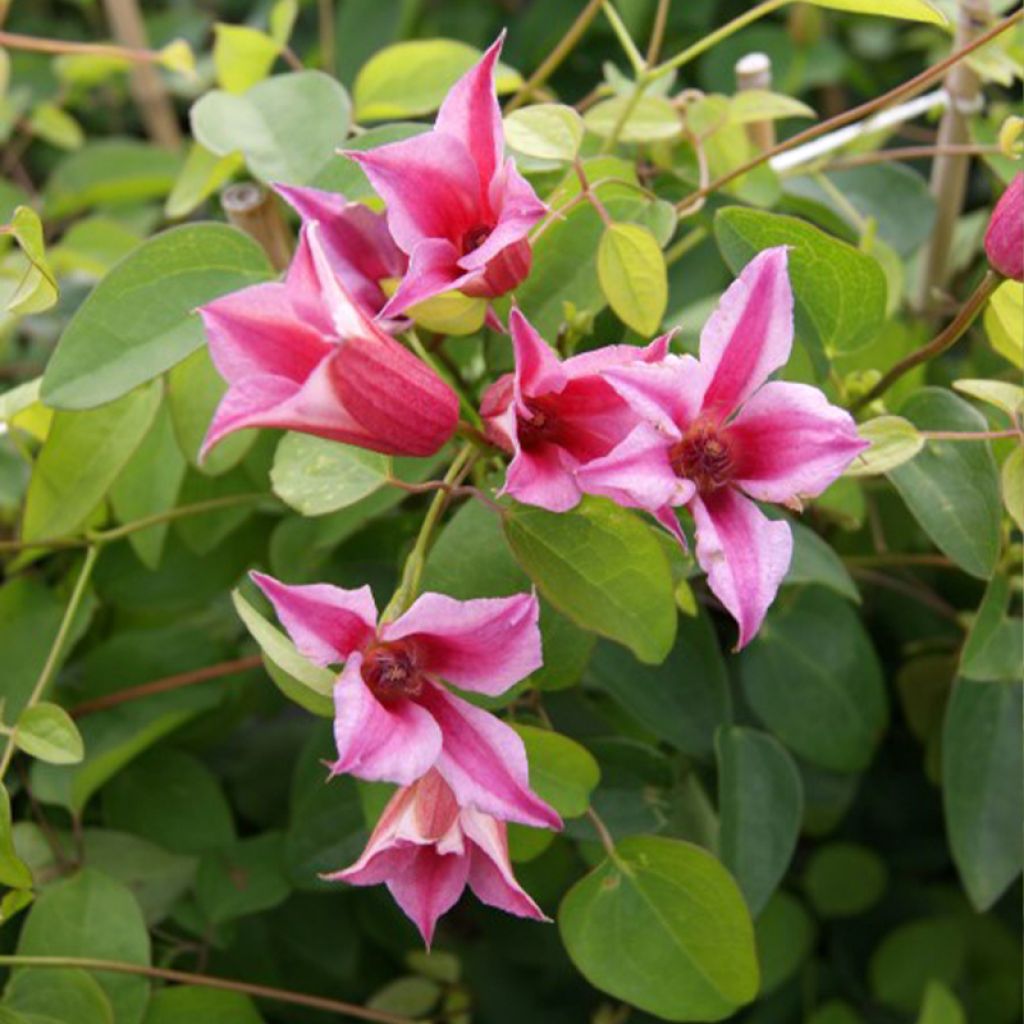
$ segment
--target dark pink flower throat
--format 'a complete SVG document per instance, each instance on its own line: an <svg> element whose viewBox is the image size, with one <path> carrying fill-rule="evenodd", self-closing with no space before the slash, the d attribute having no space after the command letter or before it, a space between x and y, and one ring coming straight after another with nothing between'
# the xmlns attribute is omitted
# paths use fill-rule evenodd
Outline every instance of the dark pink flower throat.
<svg viewBox="0 0 1024 1024"><path fill-rule="evenodd" d="M699 493L706 494L725 486L732 480L735 468L731 442L727 435L716 426L705 420L697 420L688 429L682 439L671 448L669 453L670 463L677 476L692 481Z"/></svg>
<svg viewBox="0 0 1024 1024"><path fill-rule="evenodd" d="M422 692L424 679L417 666L413 650L409 645L401 641L394 642L374 644L365 651L362 669L363 679L376 697L383 702L393 701L403 698L415 698Z"/></svg>

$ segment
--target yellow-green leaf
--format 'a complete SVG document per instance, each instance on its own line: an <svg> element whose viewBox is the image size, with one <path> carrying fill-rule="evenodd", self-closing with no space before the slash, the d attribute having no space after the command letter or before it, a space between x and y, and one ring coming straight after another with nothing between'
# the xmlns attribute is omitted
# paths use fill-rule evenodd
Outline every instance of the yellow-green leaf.
<svg viewBox="0 0 1024 1024"><path fill-rule="evenodd" d="M542 159L569 161L575 158L585 131L582 118L573 108L559 104L540 104L512 112L504 119L504 132L507 143L514 150L524 155Z"/></svg>
<svg viewBox="0 0 1024 1024"><path fill-rule="evenodd" d="M269 16L269 33L273 40L281 47L287 43L293 29L298 13L298 0L278 0L271 9Z"/></svg>
<svg viewBox="0 0 1024 1024"><path fill-rule="evenodd" d="M944 25L949 22L943 12L927 0L807 0L816 6L854 13L873 15Z"/></svg>
<svg viewBox="0 0 1024 1024"><path fill-rule="evenodd" d="M1001 470L1001 486L1004 504L1008 512L1020 529L1024 531L1024 448L1017 447L1010 454L1003 463Z"/></svg>
<svg viewBox="0 0 1024 1024"><path fill-rule="evenodd" d="M992 296L984 314L984 325L991 345L994 350L1019 368L1024 368L1024 283L1013 281L1004 281Z"/></svg>
<svg viewBox="0 0 1024 1024"><path fill-rule="evenodd" d="M240 94L267 77L280 51L279 43L265 33L247 26L218 23L215 27L215 37L213 55L218 84L230 93Z"/></svg>
<svg viewBox="0 0 1024 1024"><path fill-rule="evenodd" d="M644 96L633 106L619 132L618 139L623 142L632 143L662 141L674 139L681 133L682 123L679 113L666 98L655 96ZM589 109L584 117L586 128L593 133L602 137L608 137L614 132L632 99L628 96L618 96L599 103Z"/></svg>
<svg viewBox="0 0 1024 1024"><path fill-rule="evenodd" d="M600 241L597 256L597 269L602 290L614 312L627 325L643 335L650 335L657 331L664 316L668 297L667 270L663 253L652 233L646 228L636 224L616 223L607 227Z"/></svg>
<svg viewBox="0 0 1024 1024"><path fill-rule="evenodd" d="M37 213L28 206L18 206L7 230L16 238L28 262L24 276L9 301L7 308L9 312L20 314L36 313L55 305L58 294L57 284L46 256L42 224Z"/></svg>
<svg viewBox="0 0 1024 1024"><path fill-rule="evenodd" d="M28 119L28 128L33 135L59 148L71 150L81 147L84 142L84 133L77 120L54 103L44 102L33 108Z"/></svg>
<svg viewBox="0 0 1024 1024"><path fill-rule="evenodd" d="M441 294L410 307L408 314L417 324L431 331L443 334L459 336L475 333L482 325L486 316L487 304L486 300L464 295L459 292L452 291Z"/></svg>
<svg viewBox="0 0 1024 1024"><path fill-rule="evenodd" d="M916 427L904 417L888 415L875 418L859 425L858 431L862 439L870 442L871 447L859 454L847 470L845 476L870 476L884 473L912 459L924 446L924 439Z"/></svg>
<svg viewBox="0 0 1024 1024"><path fill-rule="evenodd" d="M31 756L52 764L76 764L84 758L84 746L82 738L74 722L66 711L56 704L42 702L26 708L20 715L14 728L13 737L18 748Z"/></svg>
<svg viewBox="0 0 1024 1024"><path fill-rule="evenodd" d="M812 108L800 101L786 95L775 93L765 90L753 90L740 91L729 100L729 118L731 123L738 124L795 117L808 118L816 118L817 114Z"/></svg>
<svg viewBox="0 0 1024 1024"><path fill-rule="evenodd" d="M953 386L956 390L999 408L1012 417L1017 415L1024 405L1024 389L1020 385L1008 382L983 379L962 379L954 382Z"/></svg>
<svg viewBox="0 0 1024 1024"><path fill-rule="evenodd" d="M212 153L197 142L192 142L185 162L165 203L164 213L170 220L185 217L231 178L244 166L245 160L241 153L235 152L222 156Z"/></svg>
<svg viewBox="0 0 1024 1024"><path fill-rule="evenodd" d="M183 39L175 39L163 47L158 54L158 62L163 67L189 78L194 78L196 74L196 64L194 54L189 44Z"/></svg>

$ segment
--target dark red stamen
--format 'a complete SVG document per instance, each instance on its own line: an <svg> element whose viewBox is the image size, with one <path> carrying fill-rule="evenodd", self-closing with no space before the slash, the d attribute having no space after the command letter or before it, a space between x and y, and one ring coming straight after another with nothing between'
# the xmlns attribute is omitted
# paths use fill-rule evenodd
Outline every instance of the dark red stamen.
<svg viewBox="0 0 1024 1024"><path fill-rule="evenodd" d="M383 643L372 646L365 652L362 670L363 679L377 698L384 702L405 698L413 698L419 695L423 687L423 678L416 665L414 654L408 645L400 641Z"/></svg>
<svg viewBox="0 0 1024 1024"><path fill-rule="evenodd" d="M556 442L559 426L555 403L550 396L524 400L528 411L525 415L521 412L517 415L517 436L521 449L528 451L534 449L543 443Z"/></svg>
<svg viewBox="0 0 1024 1024"><path fill-rule="evenodd" d="M475 226L463 234L461 244L462 254L465 255L477 249L484 243L491 233L491 228L483 224Z"/></svg>
<svg viewBox="0 0 1024 1024"><path fill-rule="evenodd" d="M669 452L671 466L676 475L693 482L699 493L705 494L716 490L731 482L735 467L729 438L714 424L704 421L696 421L687 431L683 438Z"/></svg>

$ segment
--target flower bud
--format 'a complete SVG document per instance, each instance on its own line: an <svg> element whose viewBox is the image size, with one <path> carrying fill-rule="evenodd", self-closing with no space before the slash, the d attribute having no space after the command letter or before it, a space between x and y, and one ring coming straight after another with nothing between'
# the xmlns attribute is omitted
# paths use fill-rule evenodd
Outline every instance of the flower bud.
<svg viewBox="0 0 1024 1024"><path fill-rule="evenodd" d="M998 202L994 210L985 235L985 248L990 265L1003 276L1018 281L1024 280L1024 171L1017 174Z"/></svg>

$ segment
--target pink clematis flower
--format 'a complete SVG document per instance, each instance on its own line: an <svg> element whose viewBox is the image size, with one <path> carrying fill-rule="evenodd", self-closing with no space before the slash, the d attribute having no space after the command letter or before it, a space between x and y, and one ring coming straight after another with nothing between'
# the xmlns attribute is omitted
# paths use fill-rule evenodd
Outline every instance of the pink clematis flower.
<svg viewBox="0 0 1024 1024"><path fill-rule="evenodd" d="M793 340L792 298L785 247L760 252L728 289L701 335L700 358L669 356L660 364L609 368L604 375L644 420L610 455L584 465L577 473L584 491L607 495L620 503L649 510L685 544L673 506L687 505L696 525L696 555L714 593L739 623L738 649L754 637L790 565L793 535L787 522L768 520L751 499L799 507L801 498L818 495L835 480L865 446L849 413L829 403L821 391L808 385L766 380L788 360Z"/></svg>
<svg viewBox="0 0 1024 1024"><path fill-rule="evenodd" d="M1019 282L1024 280L1024 172L1020 172L1014 178L997 203L987 228L984 242L987 256L992 267L1005 277Z"/></svg>
<svg viewBox="0 0 1024 1024"><path fill-rule="evenodd" d="M454 85L440 108L433 130L409 139L366 151L349 151L345 154L360 164L387 207L388 223L394 240L411 258L408 272L382 313L393 317L415 304L446 291L457 290L471 296L494 297L512 290L529 274L532 253L526 235L547 209L510 159L503 159L503 128L494 85L494 68L503 45L503 35L488 49L479 63Z"/></svg>
<svg viewBox="0 0 1024 1024"><path fill-rule="evenodd" d="M451 388L428 367L376 325L347 290L342 278L332 270L319 223L306 224L285 282L258 284L219 298L200 308L214 363L229 385L212 421L202 447L203 455L226 434L248 427L278 428L303 432L388 454L426 456L438 451L453 434L458 418L458 400Z"/></svg>
<svg viewBox="0 0 1024 1024"><path fill-rule="evenodd" d="M278 185L274 188L300 216L304 224L318 222L320 238L328 263L350 296L372 317L376 316L387 302L387 297L381 285L382 281L401 278L408 266L407 256L397 247L388 230L385 216L360 203L349 201L343 195L306 187Z"/></svg>
<svg viewBox="0 0 1024 1024"><path fill-rule="evenodd" d="M396 792L384 811L361 857L350 867L323 877L363 887L385 883L401 909L415 923L429 948L437 920L457 902L467 883L482 902L520 917L549 920L516 880L510 864L505 823L474 809L460 806L452 790L437 771L432 771L417 782Z"/></svg>
<svg viewBox="0 0 1024 1024"><path fill-rule="evenodd" d="M438 680L443 679L463 689L496 697L542 665L538 602L534 595L460 601L435 593L422 594L397 620L376 625L377 611L369 586L350 591L326 584L290 586L255 572L251 577L268 597L300 653L319 665L345 663L335 687L335 739L339 758L332 766L333 774L348 773L367 780L410 785L435 768L452 789L459 804L505 820L554 829L562 827L558 814L530 790L525 747L516 732L493 715L450 693Z"/></svg>
<svg viewBox="0 0 1024 1024"><path fill-rule="evenodd" d="M661 360L667 352L669 336L663 336L644 349L629 345L609 346L560 361L550 347L516 308L510 312L509 323L515 355L515 372L498 379L484 395L480 409L491 441L513 454L503 491L520 501L560 513L576 506L582 495L574 471L584 463L607 454L628 435L637 422L636 413L601 375L608 367Z"/></svg>

